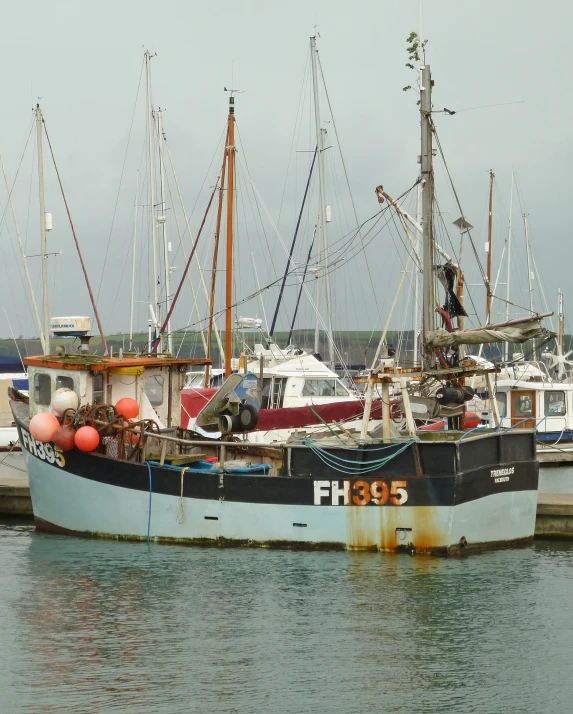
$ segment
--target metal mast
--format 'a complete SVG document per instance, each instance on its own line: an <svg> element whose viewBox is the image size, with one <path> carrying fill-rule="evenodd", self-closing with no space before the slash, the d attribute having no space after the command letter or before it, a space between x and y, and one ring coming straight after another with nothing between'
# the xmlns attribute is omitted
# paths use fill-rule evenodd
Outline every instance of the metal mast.
<svg viewBox="0 0 573 714"><path fill-rule="evenodd" d="M486 324L490 324L491 316L492 293L491 284L492 254L493 208L493 196L494 174L492 170L490 170L489 212L488 221L487 265L486 305Z"/></svg>
<svg viewBox="0 0 573 714"><path fill-rule="evenodd" d="M512 168L512 177L510 194L509 217L507 247L507 260L506 283L506 322L509 321L509 313L510 305L509 301L510 295L510 278L511 256L512 221L513 192L514 184L514 173ZM509 342L504 342L504 358L507 362L509 358Z"/></svg>
<svg viewBox="0 0 573 714"><path fill-rule="evenodd" d="M167 228L165 194L165 172L163 147L164 137L162 122L162 111L160 108L157 113L157 121L160 175L161 207L161 217L164 259L165 291L165 314L168 314L172 297L170 285L170 257L171 247L168 241ZM171 331L171 320L169 320L167 327L167 349L170 354L173 354L173 341Z"/></svg>
<svg viewBox="0 0 573 714"><path fill-rule="evenodd" d="M523 214L525 235L526 249L527 257L528 275L529 297L530 312L533 314L533 289L532 285L533 275L531 268L531 252L528 231L527 218L526 214Z"/></svg>
<svg viewBox="0 0 573 714"><path fill-rule="evenodd" d="M39 189L40 217L42 270L43 296L44 348L44 354L50 354L50 342L48 296L48 277L46 247L46 224L44 190L43 161L42 134L42 126L43 122L42 113L38 103L36 109L37 146Z"/></svg>
<svg viewBox="0 0 573 714"><path fill-rule="evenodd" d="M139 193L139 171L137 172L136 189L134 207L133 243L132 273L131 290L130 321L130 333L129 350L133 350L133 328L134 308L135 286L136 256L137 232L138 207Z"/></svg>
<svg viewBox="0 0 573 714"><path fill-rule="evenodd" d="M0 156L0 162L2 165L2 169L7 192L18 242L28 287L33 310L38 330L43 353L46 354L45 346L44 333L41 320L36 301L24 250L17 221L12 198L12 192L9 186L3 161Z"/></svg>
<svg viewBox="0 0 573 714"><path fill-rule="evenodd" d="M326 208L324 181L324 155L326 148L326 130L321 129L320 110L318 91L317 66L316 57L317 53L315 36L310 38L312 75L316 138L318 153L319 196L318 247L318 256L323 255L325 280L328 353L328 360L332 369L334 365L334 351L331 316L331 298L329 268ZM315 352L319 352L319 334L318 315L317 313L317 325L315 331ZM320 289L317 284L317 294L316 309L318 313L319 305L318 295Z"/></svg>
<svg viewBox="0 0 573 714"><path fill-rule="evenodd" d="M559 322L558 327L558 347L559 355L562 355L564 350L564 321L563 298L563 294L560 288L558 288L558 318Z"/></svg>
<svg viewBox="0 0 573 714"><path fill-rule="evenodd" d="M147 120L149 175L150 192L151 214L151 227L153 262L153 297L154 303L152 311L152 318L154 322L154 329L157 330L160 325L160 309L158 293L157 239L156 232L156 221L155 210L156 208L153 140L153 135L154 115L152 102L151 83L151 66L150 68L151 56L148 50L145 54L147 89Z"/></svg>
<svg viewBox="0 0 573 714"><path fill-rule="evenodd" d="M435 329L434 252L433 218L432 214L434 190L434 178L432 162L431 93L431 77L430 66L426 64L422 69L422 80L420 90L421 129L421 160L422 194L423 259L423 366L427 371L435 366L435 358L433 350L426 345L427 335Z"/></svg>
<svg viewBox="0 0 573 714"><path fill-rule="evenodd" d="M531 268L531 253L527 221L527 215L523 213L525 236L527 258L528 276L529 298L530 313L533 314L533 289L532 285L533 275ZM533 358L536 359L536 342L534 338L532 341L532 348Z"/></svg>

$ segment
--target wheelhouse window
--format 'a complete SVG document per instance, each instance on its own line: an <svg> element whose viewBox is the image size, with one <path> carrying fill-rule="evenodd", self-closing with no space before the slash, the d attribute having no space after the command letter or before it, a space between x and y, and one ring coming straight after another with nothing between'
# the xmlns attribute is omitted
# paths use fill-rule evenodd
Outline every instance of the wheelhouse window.
<svg viewBox="0 0 573 714"><path fill-rule="evenodd" d="M495 399L497 403L498 411L500 418L504 418L504 417L508 416L507 411L507 394L504 392L499 392L495 395Z"/></svg>
<svg viewBox="0 0 573 714"><path fill-rule="evenodd" d="M163 404L164 398L164 378L160 375L156 375L152 376L145 377L145 391L152 406L159 406Z"/></svg>
<svg viewBox="0 0 573 714"><path fill-rule="evenodd" d="M546 391L544 394L544 400L545 414L547 415L551 413L551 416L560 416L566 414L566 400L564 391Z"/></svg>
<svg viewBox="0 0 573 714"><path fill-rule="evenodd" d="M45 405L49 405L51 400L51 377L47 374L37 373L34 377L34 399L36 404L44 406Z"/></svg>
<svg viewBox="0 0 573 714"><path fill-rule="evenodd" d="M302 396L331 397L346 397L350 395L343 384L337 380L333 379L305 379L305 383L302 392Z"/></svg>
<svg viewBox="0 0 573 714"><path fill-rule="evenodd" d="M69 389L74 390L74 383L73 378L68 376L58 375L56 379L56 389L65 388Z"/></svg>
<svg viewBox="0 0 573 714"><path fill-rule="evenodd" d="M100 404L104 403L104 375L100 372L94 375L92 379L93 399L93 404Z"/></svg>
<svg viewBox="0 0 573 714"><path fill-rule="evenodd" d="M533 416L533 406L532 399L530 395L518 395L516 398L514 403L515 417L529 417Z"/></svg>

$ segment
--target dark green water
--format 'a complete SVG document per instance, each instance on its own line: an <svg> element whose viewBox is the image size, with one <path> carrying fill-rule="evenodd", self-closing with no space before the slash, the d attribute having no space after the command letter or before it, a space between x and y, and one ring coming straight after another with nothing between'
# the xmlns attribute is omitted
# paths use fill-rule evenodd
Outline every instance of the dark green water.
<svg viewBox="0 0 573 714"><path fill-rule="evenodd" d="M502 551L455 560L359 553L307 553L241 549L225 550L94 541L35 534L30 526L0 525L0 712L140 712L197 713L364 714L369 712L430 713L569 712L573 705L572 651L573 545L544 542L528 549Z"/></svg>

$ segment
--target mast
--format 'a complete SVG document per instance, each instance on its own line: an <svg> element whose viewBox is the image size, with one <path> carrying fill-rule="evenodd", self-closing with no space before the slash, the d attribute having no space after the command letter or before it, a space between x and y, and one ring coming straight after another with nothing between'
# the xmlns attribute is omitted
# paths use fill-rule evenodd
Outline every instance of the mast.
<svg viewBox="0 0 573 714"><path fill-rule="evenodd" d="M12 198L12 192L9 187L3 160L0 158L0 162L2 165L2 169L7 192L18 242L31 301L36 323L38 330L43 353L46 354L44 332L34 293L29 271L17 221Z"/></svg>
<svg viewBox="0 0 573 714"><path fill-rule="evenodd" d="M558 290L558 321L559 319L558 328L558 351L559 355L562 355L564 351L564 322L563 299L563 294L560 288Z"/></svg>
<svg viewBox="0 0 573 714"><path fill-rule="evenodd" d="M421 131L421 167L422 187L423 265L423 365L424 369L429 370L435 366L435 358L433 350L426 345L426 338L435 328L434 254L433 218L432 214L434 190L434 177L432 163L431 91L431 75L430 66L426 64L422 69L422 80L420 89Z"/></svg>
<svg viewBox="0 0 573 714"><path fill-rule="evenodd" d="M527 215L523 213L526 248L527 258L528 276L529 298L530 313L533 314L533 288L532 286L533 274L531 270L531 253L527 220ZM534 359L536 356L536 343L534 339L532 343Z"/></svg>
<svg viewBox="0 0 573 714"><path fill-rule="evenodd" d="M419 321L419 300L420 278L420 274L418 266L414 262L414 324L413 347L413 361L416 365L419 361L419 334L420 330ZM418 182L417 191L417 222L421 223L421 184ZM415 251L419 254L419 232L415 233Z"/></svg>
<svg viewBox="0 0 573 714"><path fill-rule="evenodd" d="M320 111L318 92L317 65L316 58L317 53L315 36L310 38L314 109L315 120L316 142L318 149L319 202L319 208L318 255L324 255L324 263L327 322L328 359L331 369L334 365L334 351L331 316L331 298L329 268L327 226L326 207L324 181L324 158L326 147L326 130L321 128ZM317 314L317 324L315 330L315 352L319 352L319 327ZM319 303L319 284L317 284L317 295L316 308L318 313Z"/></svg>
<svg viewBox="0 0 573 714"><path fill-rule="evenodd" d="M212 266L211 287L209 299L209 316L207 342L207 358L211 360L211 353L212 349L211 345L214 322L214 309L218 259L221 225L223 203L223 199L225 188L225 184L228 137L227 132L219 189L216 229L215 235ZM204 386L209 387L209 381L210 363L205 366L205 379Z"/></svg>
<svg viewBox="0 0 573 714"><path fill-rule="evenodd" d="M233 293L232 289L233 271L233 219L234 197L234 161L235 157L234 126L235 119L234 108L234 99L232 91L229 100L228 134L227 151L227 215L226 238L226 310L225 333L225 378L229 377L231 373L232 333L232 311Z"/></svg>
<svg viewBox="0 0 573 714"><path fill-rule="evenodd" d="M487 274L486 297L486 324L489 324L491 319L491 310L492 298L491 281L492 277L491 273L492 267L492 238L493 216L492 212L493 208L493 196L494 174L492 170L490 171L489 211L488 222L487 264Z"/></svg>
<svg viewBox="0 0 573 714"><path fill-rule="evenodd" d="M165 171L163 145L164 137L162 122L162 111L160 108L157 113L157 124L159 155L160 179L161 205L161 220L164 258L165 292L165 314L168 314L172 297L170 283L170 257L171 247L168 241L167 232L165 193ZM171 321L169 320L167 327L167 349L170 354L173 354L173 340L171 330Z"/></svg>
<svg viewBox="0 0 573 714"><path fill-rule="evenodd" d="M151 227L153 262L153 299L154 303L153 308L150 312L154 319L154 330L157 329L160 323L160 310L158 294L157 240L156 231L156 223L155 208L156 210L154 163L153 138L154 112L153 113L151 86L151 56L148 50L145 54L147 89L147 123L148 145L149 175L150 192L151 214Z"/></svg>
<svg viewBox="0 0 573 714"><path fill-rule="evenodd" d="M42 274L43 292L44 354L50 354L50 348L49 315L48 302L48 278L46 248L46 238L44 186L43 165L42 128L43 119L41 109L37 103L36 111L37 147L39 187L40 219L41 241Z"/></svg>
<svg viewBox="0 0 573 714"><path fill-rule="evenodd" d="M528 274L529 298L530 311L533 315L533 292L532 283L533 275L531 269L531 254L529 237L528 232L527 215L523 213L525 235L526 247L527 258Z"/></svg>
<svg viewBox="0 0 573 714"><path fill-rule="evenodd" d="M134 306L135 279L136 259L137 224L138 212L139 182L139 171L137 172L136 189L134 208L133 244L132 276L131 289L130 323L130 333L129 350L133 350L133 328Z"/></svg>
<svg viewBox="0 0 573 714"><path fill-rule="evenodd" d="M514 185L514 172L512 168L512 175L510 195L509 216L507 247L508 245L507 254L506 290L506 321L509 321L509 311L510 305L509 301L510 295L510 277L511 255L512 222L513 191ZM504 348L504 358L507 362L509 358L509 343L505 341Z"/></svg>

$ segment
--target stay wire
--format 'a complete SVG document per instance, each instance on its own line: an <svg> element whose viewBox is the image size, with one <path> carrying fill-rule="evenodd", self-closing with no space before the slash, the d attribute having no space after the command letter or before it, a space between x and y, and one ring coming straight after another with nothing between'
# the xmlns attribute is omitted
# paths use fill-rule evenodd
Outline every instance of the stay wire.
<svg viewBox="0 0 573 714"><path fill-rule="evenodd" d="M145 62L143 59L132 114L131 121L128 134L127 143L124 155L119 184L112 216L112 220L108 237L102 270L96 298L96 303L99 299L100 293L106 271L106 265L117 211L125 169L134 121L144 68Z"/></svg>
<svg viewBox="0 0 573 714"><path fill-rule="evenodd" d="M437 144L450 184L452 190L461 216L465 216L448 167L438 134L436 127L431 117L429 117L431 128ZM484 285L487 286L487 277L483 267L469 229L466 231L478 265Z"/></svg>

